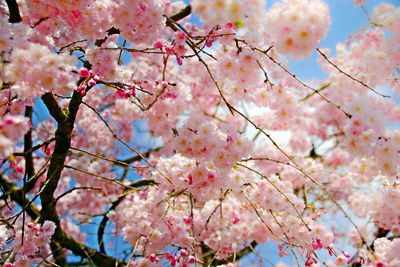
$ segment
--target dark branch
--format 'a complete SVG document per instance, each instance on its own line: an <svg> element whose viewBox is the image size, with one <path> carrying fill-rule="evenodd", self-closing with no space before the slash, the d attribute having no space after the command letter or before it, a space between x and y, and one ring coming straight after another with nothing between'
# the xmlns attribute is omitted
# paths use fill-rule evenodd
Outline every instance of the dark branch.
<svg viewBox="0 0 400 267"><path fill-rule="evenodd" d="M180 10L180 11L173 15L168 18L176 22L190 15L191 13L191 7L192 6L188 5L186 7ZM174 26L172 22L171 21L167 19L166 25L171 28Z"/></svg>
<svg viewBox="0 0 400 267"><path fill-rule="evenodd" d="M120 30L116 28L113 27L108 30L107 31L107 36L102 39L99 39L95 41L95 45L99 47L101 47L102 44L107 40L109 36L117 34L120 34Z"/></svg>
<svg viewBox="0 0 400 267"><path fill-rule="evenodd" d="M118 160L115 164L116 165L123 166L127 166L124 164L129 164L140 161L143 158L138 155L122 160ZM147 151L142 154L142 156L146 158L150 156L151 153L159 150L159 148L155 148L157 149L152 149Z"/></svg>
<svg viewBox="0 0 400 267"><path fill-rule="evenodd" d="M53 137L48 140L44 141L41 143L34 146L30 149L26 151L22 152L15 152L14 151L13 156L20 156L24 157L29 153L31 153L39 149L44 146L47 146L55 140L55 138Z"/></svg>
<svg viewBox="0 0 400 267"><path fill-rule="evenodd" d="M57 120L58 124L55 134L55 139L56 141L53 154L52 155L46 180L46 184L40 196L41 200L42 208L40 215L40 222L47 220L53 221L57 227L54 236L53 235L51 246L56 263L61 266L65 266L66 262L65 256L58 248L56 240L65 239L64 234L61 228L60 220L56 210L56 201L54 197L54 193L57 188L68 150L69 151L76 115L82 100L82 96L78 93L75 90L70 102L67 115L60 107L51 92L41 96L46 105L51 115Z"/></svg>
<svg viewBox="0 0 400 267"><path fill-rule="evenodd" d="M18 5L16 1L17 0L6 0L6 4L7 3L10 15L9 20L10 23L17 23L21 22L22 19L21 18Z"/></svg>
<svg viewBox="0 0 400 267"><path fill-rule="evenodd" d="M126 266L126 263L123 262L116 259L103 254L74 239L66 234L60 227L57 227L56 232L53 237L54 246L59 250L61 248L65 248L71 250L74 254L83 258L88 258L98 266L108 266L119 267ZM14 201L22 207L23 203L29 203L30 201L22 194L22 190L18 188L15 184L9 181L2 176L2 173L0 173L0 183L4 188L8 196ZM37 207L32 203L27 207L25 209L28 215L34 220L38 219L41 213Z"/></svg>
<svg viewBox="0 0 400 267"><path fill-rule="evenodd" d="M41 97L42 100L46 106L51 116L59 123L63 122L67 117L65 113L59 105L52 92L48 92Z"/></svg>
<svg viewBox="0 0 400 267"><path fill-rule="evenodd" d="M24 139L24 144L25 164L25 170L27 174L29 181L35 174L34 165L32 153L32 128L30 128L28 132L25 134ZM33 110L32 106L26 106L25 113L25 117L29 118L30 124L32 124L32 114Z"/></svg>
<svg viewBox="0 0 400 267"><path fill-rule="evenodd" d="M0 173L0 182L5 192L4 198L8 196L19 205L23 208L25 206L25 209L26 213L34 220L35 219L39 216L40 212L38 208L32 204L27 206L24 204L30 202L28 198L24 195L23 190L21 190L13 183L4 178L1 172Z"/></svg>

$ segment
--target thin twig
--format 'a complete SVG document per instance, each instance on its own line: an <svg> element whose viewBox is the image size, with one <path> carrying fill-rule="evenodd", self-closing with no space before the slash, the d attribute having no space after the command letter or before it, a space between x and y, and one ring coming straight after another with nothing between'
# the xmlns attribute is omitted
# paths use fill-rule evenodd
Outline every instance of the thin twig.
<svg viewBox="0 0 400 267"><path fill-rule="evenodd" d="M359 83L370 90L379 95L386 98L390 98L390 96L382 94L377 91L368 85L364 82L356 78L345 72L341 69L328 58L319 48L316 48L316 49L323 58L336 69L341 73L346 76L352 80L357 82Z"/></svg>
<svg viewBox="0 0 400 267"><path fill-rule="evenodd" d="M124 141L118 137L118 136L110 126L107 122L96 109L87 104L86 102L82 101L83 104L93 111L106 126L116 140L117 140L130 150L135 153L150 166L154 169L172 185L173 185L172 181L163 173L157 168L148 160L137 150L133 148L128 144Z"/></svg>

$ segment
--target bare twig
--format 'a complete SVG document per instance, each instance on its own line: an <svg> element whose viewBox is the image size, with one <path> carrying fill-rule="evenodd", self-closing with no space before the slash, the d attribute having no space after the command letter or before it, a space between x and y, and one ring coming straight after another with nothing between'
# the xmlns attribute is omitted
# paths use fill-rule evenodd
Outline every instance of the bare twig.
<svg viewBox="0 0 400 267"><path fill-rule="evenodd" d="M311 90L320 97L327 102L333 105L349 118L353 116L344 110L342 108L340 105L334 103L323 95L316 89L307 84L302 81L294 74L287 68L278 61L273 57L268 54L268 53L270 49L265 50L265 51L255 47L252 47L252 49L258 51L263 54L274 63L278 66L289 75L292 77L303 86Z"/></svg>
<svg viewBox="0 0 400 267"><path fill-rule="evenodd" d="M118 136L110 126L108 123L101 115L97 110L86 103L82 101L83 104L93 111L106 126L116 140L117 140L130 150L135 153L150 166L154 169L171 184L173 184L171 180L166 175L156 168L153 164L149 162L144 155L137 150L132 147L120 138Z"/></svg>
<svg viewBox="0 0 400 267"><path fill-rule="evenodd" d="M373 92L381 96L387 98L391 98L387 95L385 95L380 93L368 85L364 82L356 78L345 72L330 60L319 48L316 48L316 49L321 56L330 64L341 73L351 79L351 80L355 81L359 83Z"/></svg>

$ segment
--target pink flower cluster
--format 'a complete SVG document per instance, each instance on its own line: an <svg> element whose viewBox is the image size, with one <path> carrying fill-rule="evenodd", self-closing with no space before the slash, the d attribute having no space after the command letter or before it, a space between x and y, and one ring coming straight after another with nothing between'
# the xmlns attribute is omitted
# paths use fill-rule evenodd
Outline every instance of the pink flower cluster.
<svg viewBox="0 0 400 267"><path fill-rule="evenodd" d="M351 153L356 154L368 154L376 159L380 170L385 174L389 176L395 176L397 173L400 143L396 142L398 134L397 132L393 132L389 135L384 133L384 129L386 121L386 116L378 111L368 109L368 98L359 98L351 103L349 107L352 117L345 129L345 133L347 138L346 143L349 148L351 148Z"/></svg>
<svg viewBox="0 0 400 267"><path fill-rule="evenodd" d="M268 31L275 43L275 47L279 53L286 54L295 59L299 59L306 58L318 44L321 39L325 36L330 25L329 9L327 5L320 0L285 0L281 2L275 3L268 13L266 21Z"/></svg>
<svg viewBox="0 0 400 267"><path fill-rule="evenodd" d="M179 122L179 116L182 115L186 107L186 102L188 98L188 90L185 88L181 88L177 86L171 86L165 81L157 81L146 80L142 81L136 81L136 86L141 89L153 93L150 95L145 93L138 93L137 96L146 107L152 106L146 113L138 113L147 120L150 133L155 136L161 136L165 138L165 142L169 142L173 135L173 131ZM158 95L158 99L155 103L155 99ZM175 108L170 108L171 104ZM135 91L139 92L139 90Z"/></svg>
<svg viewBox="0 0 400 267"><path fill-rule="evenodd" d="M186 33L182 31L177 31L174 36L174 43L170 45L166 44L160 39L156 40L154 44L154 48L159 49L164 52L165 52L167 56L175 56L177 61L178 65L182 65L183 63L182 58L183 60L186 49L185 45L186 37ZM166 64L167 57L165 55L163 58L164 64Z"/></svg>
<svg viewBox="0 0 400 267"><path fill-rule="evenodd" d="M19 99L26 100L33 100L34 97L39 97L48 92L54 92L62 95L70 93L75 87L75 82L76 78L72 71L75 70L76 58L66 54L55 54L47 47L37 44L30 43L26 49L15 49L12 54L9 65L8 63L5 68L5 73L7 80L15 83L11 88L11 90L15 91Z"/></svg>
<svg viewBox="0 0 400 267"><path fill-rule="evenodd" d="M92 72L99 76L101 79L110 80L116 80L121 77L121 70L117 64L118 55L118 51L103 49L99 47L95 46L89 46L85 51L86 58L92 66ZM116 47L115 43L110 41L103 45L103 47ZM107 62L107 64L102 64L103 62Z"/></svg>
<svg viewBox="0 0 400 267"><path fill-rule="evenodd" d="M15 152L15 148L17 141L21 139L25 133L29 130L30 126L29 119L24 117L20 115L10 115L8 114L0 118L0 159L4 159L9 156L14 152Z"/></svg>
<svg viewBox="0 0 400 267"><path fill-rule="evenodd" d="M233 103L240 100L247 99L251 100L252 93L247 92L258 86L261 80L259 75L261 70L258 65L256 59L257 53L249 49L245 49L237 56L235 51L232 49L217 63L216 68L218 76L217 77L221 80L224 87L224 90Z"/></svg>
<svg viewBox="0 0 400 267"><path fill-rule="evenodd" d="M12 49L25 47L28 43L28 39L32 33L32 29L28 25L22 24L13 24L9 23L6 16L2 16L0 19L0 25L2 25L0 32L0 51L4 53L3 57L8 58L9 54L12 50ZM0 68L0 78L2 74L1 67Z"/></svg>
<svg viewBox="0 0 400 267"><path fill-rule="evenodd" d="M172 243L184 248L191 249L194 240L190 235L183 222L184 218L188 215L186 209L188 206L178 199L174 208L169 211L168 195L167 192L158 190L154 187L147 190L138 192L129 196L117 209L109 214L109 218L118 225L122 225L122 232L125 239L133 246L138 245L136 250L149 256L153 253L158 253L159 250L163 250L167 245Z"/></svg>
<svg viewBox="0 0 400 267"><path fill-rule="evenodd" d="M76 190L62 197L57 203L57 211L61 214L65 214L81 222L88 220L91 216L104 213L105 206L111 202L109 198L121 194L121 187L114 183L111 183L99 177L97 178L89 174L101 173L101 176L110 179L115 179L115 174L110 171L111 167L110 164L105 164L94 159L91 160L87 158L81 158L77 159L69 159L68 164L73 167L83 171L69 170L65 175L73 175L76 181L76 186L87 187L91 187L94 189ZM70 181L66 178L64 187L68 188L70 185ZM60 190L60 194L64 191ZM87 204L82 205L83 202Z"/></svg>
<svg viewBox="0 0 400 267"><path fill-rule="evenodd" d="M400 264L400 257L399 253L400 249L400 239L397 238L393 240L389 240L388 238L380 238L374 241L374 248L378 258L378 260L374 260L375 265L374 266L380 267L384 267L399 266Z"/></svg>
<svg viewBox="0 0 400 267"><path fill-rule="evenodd" d="M380 193L376 195L376 199L374 203L372 203L373 207L373 216L375 224L379 227L387 230L399 228L400 226L400 189L398 187L388 186L385 189L384 187Z"/></svg>
<svg viewBox="0 0 400 267"><path fill-rule="evenodd" d="M348 51L347 55L344 55L338 63L342 66L346 66L346 70L356 77L369 85L374 87L378 84L384 83L391 79L392 70L399 62L399 49L393 44L397 41L393 39L385 39L385 32L380 28L364 30L363 32L354 34L347 43L348 47ZM345 62L351 60L351 69ZM365 90L367 88L359 88Z"/></svg>
<svg viewBox="0 0 400 267"><path fill-rule="evenodd" d="M207 194L207 198L216 193L215 189L221 188L228 188L232 185L230 173L234 164L243 157L246 157L251 151L253 147L252 143L244 136L237 133L241 125L229 125L210 123L199 122L205 118L198 114L192 114L182 127L177 130L177 134L172 142L175 152L180 154L184 157L194 160L198 162L194 168L193 162L186 168L180 168L188 170L184 175L172 175L173 183L179 185L188 187L193 194L203 199L200 195ZM165 180L156 173L157 180L169 187ZM175 156L165 161L178 162L174 159L179 156ZM162 169L170 170L172 169L163 165ZM162 165L164 161L159 161L158 164Z"/></svg>
<svg viewBox="0 0 400 267"><path fill-rule="evenodd" d="M16 255L15 259L14 266L29 266L32 264L40 262L44 259L46 259L51 255L49 246L51 237L54 234L56 227L54 223L50 221L45 221L42 225L31 222L26 223L24 230L24 234L22 236L22 228L20 228L16 231L14 240L13 241L13 251Z"/></svg>
<svg viewBox="0 0 400 267"><path fill-rule="evenodd" d="M133 0L131 1L124 1L113 6L112 11L113 24L116 28L120 29L122 34L127 41L131 42L135 45L139 45L148 44L154 41L155 36L160 32L164 22L164 19L162 15L162 8L156 0Z"/></svg>
<svg viewBox="0 0 400 267"><path fill-rule="evenodd" d="M83 80L78 87L77 90L82 96L85 96L87 91L88 90L97 84L98 79L99 81L99 77L98 75L94 75L92 70L87 70L89 69L83 67L78 70L78 73Z"/></svg>
<svg viewBox="0 0 400 267"><path fill-rule="evenodd" d="M193 0L191 3L194 14L198 15L206 27L213 27L217 25L224 25L228 22L230 22L239 28L244 28L245 30L244 35L254 35L253 29L260 27L262 30L262 22L261 18L265 15L265 0L252 0L248 1L232 0Z"/></svg>
<svg viewBox="0 0 400 267"><path fill-rule="evenodd" d="M380 4L374 9L373 16L373 21L380 25L386 30L387 30L393 34L392 39L393 37L394 41L398 41L400 37L400 8L392 5L390 4ZM399 47L393 47L398 51L399 51Z"/></svg>
<svg viewBox="0 0 400 267"><path fill-rule="evenodd" d="M0 249L4 248L5 245L8 238L8 233L7 226L3 224L1 225L0 226Z"/></svg>
<svg viewBox="0 0 400 267"><path fill-rule="evenodd" d="M222 123L218 124L210 121L207 123L203 123L208 120L199 114L192 114L179 131L179 135L174 139L176 151L191 158L194 158L200 161L209 161L222 170L229 170L236 161L243 157L246 157L251 151L253 146L246 136L239 134L241 124L236 124L226 125Z"/></svg>
<svg viewBox="0 0 400 267"><path fill-rule="evenodd" d="M139 253L144 253L149 261L155 264L164 259L170 262L172 266L178 263L190 263L193 254L201 255L201 251L195 250L193 246L195 240L202 241L214 251L219 251L218 258L224 258L246 246L251 240L255 240L259 243L271 240L282 242L288 241L292 244L299 244L304 250L305 256L311 260L314 251L323 249L328 251L332 251L333 234L323 226L314 222L313 216L304 215L301 220L295 210L303 210L304 206L301 199L293 195L293 190L288 182L284 183L275 178L270 181L262 180L255 183L243 192L236 195L228 194L221 200L209 200L202 204L195 199L190 200L190 196L185 193L176 197L161 188L153 187L133 193L114 211L109 214L110 219L118 225L122 225L122 233L125 239L134 246ZM180 158L182 166L170 166L171 172L166 175L185 177L177 168L188 168L187 163ZM164 249L168 243L183 248L178 255L172 255ZM288 243L280 248L283 256L289 253ZM192 215L188 210L191 201L197 205L193 208ZM243 174L255 179L250 172ZM305 222L310 226L310 232L306 227ZM217 211L221 207L222 217ZM280 188L280 194L275 188ZM159 169L162 173L165 169ZM290 240L286 240L289 235ZM182 262L182 257L186 257Z"/></svg>
<svg viewBox="0 0 400 267"><path fill-rule="evenodd" d="M104 38L108 29L111 28L112 17L111 15L112 1L107 0L97 1L85 0L67 1L57 0L53 1L47 0L39 1L25 1L20 4L24 21L32 25L40 21L35 28L38 34L35 34L35 38L45 42L43 36L53 36L57 44L62 45L75 41L82 36L92 40Z"/></svg>
<svg viewBox="0 0 400 267"><path fill-rule="evenodd" d="M329 250L332 246L334 234L321 224L314 222L318 214L310 214L299 217L298 212L304 209L304 205L303 200L294 195L292 186L290 182L281 182L278 177L271 176L267 182L265 179L258 181L254 190L250 190L252 203L257 203L257 207L263 208L261 209L267 212L267 221L271 222L274 227L272 232L277 233L284 240L284 233L290 237L290 242L297 243L302 243L302 248L306 250L308 259L315 250L324 249ZM269 238L276 238L277 236Z"/></svg>

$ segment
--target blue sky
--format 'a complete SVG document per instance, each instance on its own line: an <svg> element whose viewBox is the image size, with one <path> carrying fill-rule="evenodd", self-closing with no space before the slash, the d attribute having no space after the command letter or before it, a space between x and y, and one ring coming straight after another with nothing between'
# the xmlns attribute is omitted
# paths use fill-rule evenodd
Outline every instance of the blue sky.
<svg viewBox="0 0 400 267"><path fill-rule="evenodd" d="M327 35L321 42L319 46L321 48L330 48L333 56L335 53L335 45L338 43L344 43L351 34L363 28L369 27L368 19L366 14L363 9L353 4L353 0L324 0L330 7L331 25ZM296 75L305 80L318 79L326 76L321 70L316 62L317 58L317 52L314 52L311 58L301 61L291 62L290 66ZM388 3L396 6L400 6L400 0L389 0L385 1L377 0L369 0L364 6L368 13L371 15L374 7L381 3ZM277 1L267 1L267 8Z"/></svg>

